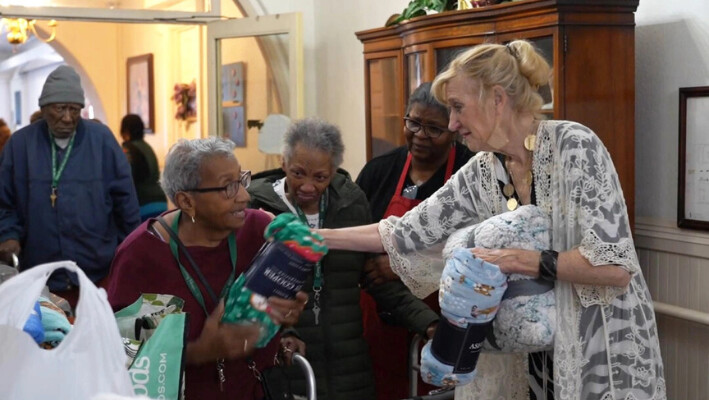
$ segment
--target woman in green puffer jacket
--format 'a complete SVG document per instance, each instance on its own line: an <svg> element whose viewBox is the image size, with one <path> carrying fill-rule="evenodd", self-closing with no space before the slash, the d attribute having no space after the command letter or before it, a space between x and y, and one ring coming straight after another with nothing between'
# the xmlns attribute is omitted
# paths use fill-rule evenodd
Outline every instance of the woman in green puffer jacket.
<svg viewBox="0 0 709 400"><path fill-rule="evenodd" d="M305 355L315 371L318 400L363 400L376 398L374 380L366 342L363 338L362 315L359 303L360 290L359 283L368 254L348 251L330 251L302 289L309 293L309 301L295 329L308 348ZM345 171L337 168L342 164L344 148L338 127L315 119L305 119L294 123L285 135L282 169L268 171L255 175L248 190L251 197L250 207L263 209L276 214L290 212L297 215L312 228L336 228L362 225L370 223L371 216L366 196ZM425 336L431 333L439 317L397 280L376 286L369 291L377 302L380 311L391 315L392 321ZM275 399L290 398L283 393L305 395L305 378L296 366L271 371L267 375L269 389ZM297 333L286 331L283 336Z"/></svg>

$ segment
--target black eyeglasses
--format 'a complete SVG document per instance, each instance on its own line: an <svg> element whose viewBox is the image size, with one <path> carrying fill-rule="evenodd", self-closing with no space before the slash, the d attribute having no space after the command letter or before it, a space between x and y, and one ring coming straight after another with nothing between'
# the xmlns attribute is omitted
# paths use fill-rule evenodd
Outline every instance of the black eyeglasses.
<svg viewBox="0 0 709 400"><path fill-rule="evenodd" d="M423 130L424 137L438 138L444 133L449 131L447 129L439 127L435 125L424 124L418 121L407 116L403 118L405 125L406 129L415 134Z"/></svg>
<svg viewBox="0 0 709 400"><path fill-rule="evenodd" d="M250 185L251 179L251 171L247 170L241 173L240 179L231 182L224 186L219 187L201 188L188 189L187 191L202 193L209 192L224 191L227 199L231 199L235 197L239 190L240 185L246 189Z"/></svg>

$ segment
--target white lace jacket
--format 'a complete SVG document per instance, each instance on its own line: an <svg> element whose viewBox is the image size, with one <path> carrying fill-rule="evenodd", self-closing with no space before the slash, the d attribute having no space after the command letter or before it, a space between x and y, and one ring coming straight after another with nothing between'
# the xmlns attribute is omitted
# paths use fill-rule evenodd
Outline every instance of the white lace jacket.
<svg viewBox="0 0 709 400"><path fill-rule="evenodd" d="M627 288L579 285L557 280L555 288L557 321L554 351L555 399L616 400L666 399L665 383L652 301L638 263L629 226L626 206L614 166L606 149L596 135L586 127L569 121L543 121L539 126L533 162L533 170L537 203L551 218L553 250L564 251L575 248L593 265L619 264L633 275ZM390 217L380 223L379 229L384 245L392 260L392 267L415 294L423 297L436 290L444 263L440 253L449 235L459 229L504 212L504 198L497 183L493 153L478 153L440 189L417 207L400 218ZM479 375L473 383L456 391L456 399L527 399L526 355L487 355L480 358L478 366Z"/></svg>

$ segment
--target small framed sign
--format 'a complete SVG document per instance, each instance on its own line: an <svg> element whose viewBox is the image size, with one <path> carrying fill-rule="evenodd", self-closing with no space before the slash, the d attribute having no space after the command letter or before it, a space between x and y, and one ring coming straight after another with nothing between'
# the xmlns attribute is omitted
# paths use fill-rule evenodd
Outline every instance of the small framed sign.
<svg viewBox="0 0 709 400"><path fill-rule="evenodd" d="M709 86L701 87L679 88L679 163L678 214L678 227L709 230Z"/></svg>
<svg viewBox="0 0 709 400"><path fill-rule="evenodd" d="M136 114L140 116L145 126L146 132L155 133L154 108L153 60L153 55L150 53L143 55L127 58L127 109L129 114Z"/></svg>

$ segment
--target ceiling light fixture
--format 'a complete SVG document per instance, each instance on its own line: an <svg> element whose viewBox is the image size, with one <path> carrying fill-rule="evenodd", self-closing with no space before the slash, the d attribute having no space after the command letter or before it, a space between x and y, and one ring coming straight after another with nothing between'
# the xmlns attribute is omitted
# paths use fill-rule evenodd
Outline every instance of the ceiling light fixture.
<svg viewBox="0 0 709 400"><path fill-rule="evenodd" d="M47 43L55 39L57 22L54 19L49 21L48 25L51 30L50 35L45 38L39 35L35 27L36 20L29 20L22 18L3 18L2 21L6 26L7 30L7 39L10 44L17 45L25 43L28 39L30 33L34 34L35 37Z"/></svg>

